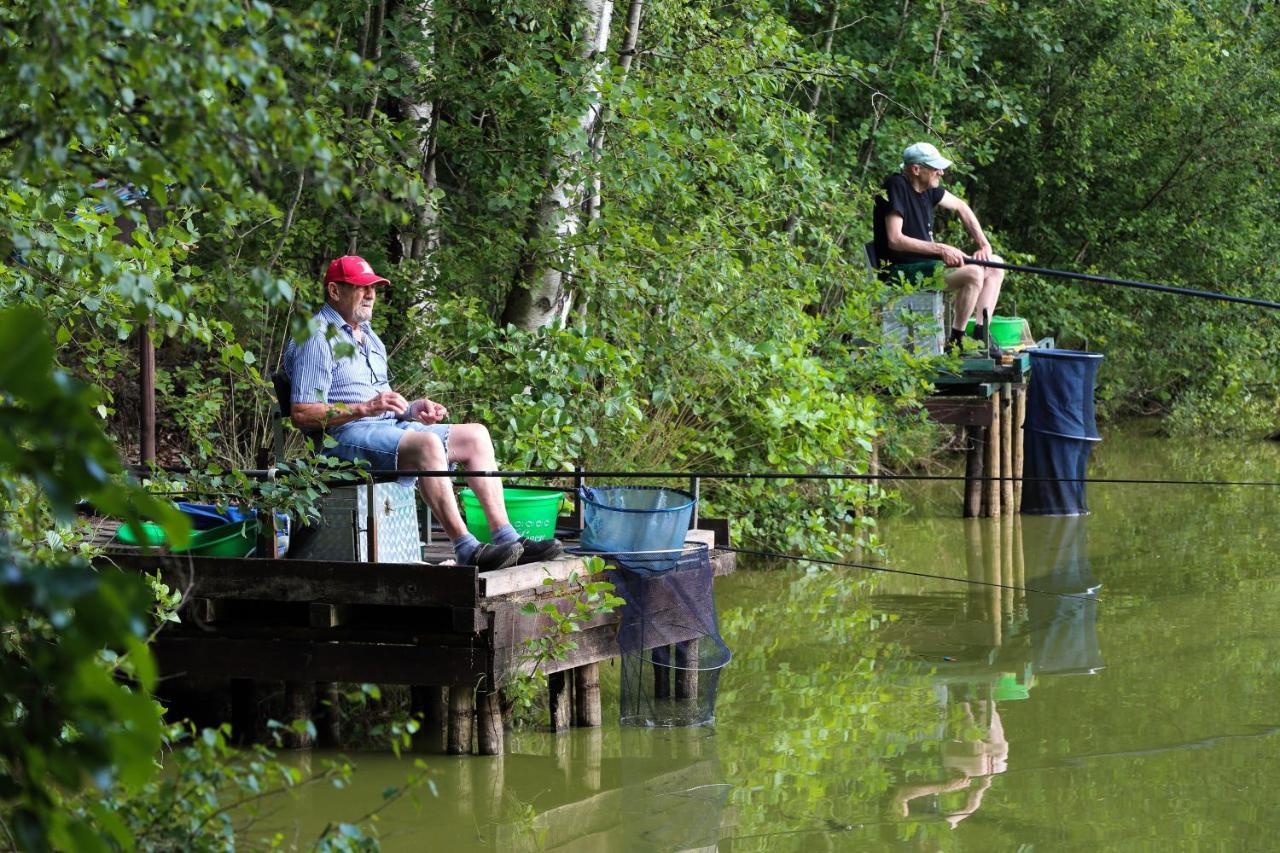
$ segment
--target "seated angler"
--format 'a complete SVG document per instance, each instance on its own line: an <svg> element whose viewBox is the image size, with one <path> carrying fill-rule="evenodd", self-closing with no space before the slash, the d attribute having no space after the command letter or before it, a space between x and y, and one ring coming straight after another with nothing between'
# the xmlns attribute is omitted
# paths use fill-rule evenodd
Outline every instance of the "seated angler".
<svg viewBox="0 0 1280 853"><path fill-rule="evenodd" d="M952 164L930 143L914 143L904 150L900 172L886 178L874 206L874 240L877 259L889 263L889 275L901 274L912 281L929 276L940 266L946 266L943 277L948 292L953 294L953 320L947 344L948 351L958 354L961 350L966 326L970 318L976 318L974 337L986 345L986 324L994 313L1004 277L1003 269L966 264L964 253L956 247L935 241L933 235L934 208L939 207L956 213L976 245L972 259L1002 263L1002 259L994 254L977 218L967 203L940 187L943 175ZM993 342L989 354L996 359L1004 354Z"/></svg>
<svg viewBox="0 0 1280 853"><path fill-rule="evenodd" d="M408 401L390 386L386 349L370 325L379 285L389 284L360 257L346 255L331 262L324 280L326 303L315 316L333 329L331 335L315 334L300 346L290 342L283 361L292 385L291 421L303 431L326 431L338 444L324 452L348 461L367 461L373 470L447 470L453 462L473 471L497 470L495 451L487 428L480 424L447 424L448 410L430 399ZM483 544L467 531L447 477L418 477L419 491L450 539L458 562L489 570L554 558L563 550L556 539L537 541L521 537L509 522L499 478L474 476L467 480L486 516L492 543ZM335 356L333 343L349 343L354 353L342 358Z"/></svg>

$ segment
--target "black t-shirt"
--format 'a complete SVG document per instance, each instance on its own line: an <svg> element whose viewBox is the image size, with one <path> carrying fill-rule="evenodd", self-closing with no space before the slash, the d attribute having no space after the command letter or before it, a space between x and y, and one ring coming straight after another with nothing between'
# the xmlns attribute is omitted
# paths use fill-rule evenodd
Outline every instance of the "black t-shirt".
<svg viewBox="0 0 1280 853"><path fill-rule="evenodd" d="M903 219L902 233L906 236L933 242L933 221L934 209L944 196L945 190L941 187L930 188L922 193L916 192L902 173L896 173L886 178L875 201L874 212L874 238L877 258L883 263L906 263L938 259L935 257L894 251L889 248L885 220L888 213L892 211L901 215Z"/></svg>

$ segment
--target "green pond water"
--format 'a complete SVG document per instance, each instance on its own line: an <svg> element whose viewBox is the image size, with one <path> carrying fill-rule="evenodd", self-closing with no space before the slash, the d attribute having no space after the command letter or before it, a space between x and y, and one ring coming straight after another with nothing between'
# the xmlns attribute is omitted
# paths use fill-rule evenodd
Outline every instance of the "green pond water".
<svg viewBox="0 0 1280 853"><path fill-rule="evenodd" d="M631 729L617 726L619 666L603 667L606 726L557 736L537 731L511 732L502 758L422 756L436 788L386 809L377 824L387 850L757 850L1274 849L1280 845L1280 559L1280 514L1274 489L1093 484L1088 490L1091 516L1073 519L962 520L958 483L904 484L910 511L881 520L888 566L1080 595L1065 597L847 569L751 568L715 582L722 632L735 657L720 676L715 725L696 729ZM1089 469L1093 477L1280 480L1280 446L1263 442L1177 441L1152 437L1147 422L1106 430ZM410 759L363 754L351 789L308 789L270 819L303 843L327 821L357 819L412 770Z"/></svg>

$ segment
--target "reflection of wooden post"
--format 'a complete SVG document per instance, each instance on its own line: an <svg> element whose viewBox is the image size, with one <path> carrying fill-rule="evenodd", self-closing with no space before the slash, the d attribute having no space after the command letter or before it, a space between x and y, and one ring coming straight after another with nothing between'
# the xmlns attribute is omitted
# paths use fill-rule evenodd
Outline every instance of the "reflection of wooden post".
<svg viewBox="0 0 1280 853"><path fill-rule="evenodd" d="M1014 559L1015 585L1020 589L1024 589L1026 585L1025 560L1020 516L1014 516ZM1025 601L1025 593L1019 593L1019 601Z"/></svg>
<svg viewBox="0 0 1280 853"><path fill-rule="evenodd" d="M700 661L699 641L695 639L676 644L675 651L676 680L675 693L677 699L692 699L697 696Z"/></svg>
<svg viewBox="0 0 1280 853"><path fill-rule="evenodd" d="M1007 587L1012 587L1016 585L1014 577L1014 516L1003 517L1000 522L1001 546L1001 561L1000 572L1001 582ZM1007 588L1002 591L1002 608L1004 616L1008 619L1012 617L1015 605L1014 592Z"/></svg>
<svg viewBox="0 0 1280 853"><path fill-rule="evenodd" d="M984 587L986 594L986 604L984 616L989 632L989 645L998 646L1002 643L1002 589L998 586L1001 582L1001 553L999 529L995 526L999 521L998 517L990 524L983 525L982 543L983 547L982 559L983 581L988 585Z"/></svg>
<svg viewBox="0 0 1280 853"><path fill-rule="evenodd" d="M982 474L984 449L982 427L970 425L963 427L966 466L965 473L963 508L963 517L968 518L978 517L981 511L983 484L981 478Z"/></svg>
<svg viewBox="0 0 1280 853"><path fill-rule="evenodd" d="M596 791L601 788L602 778L602 747L603 733L601 729L595 728L575 735L574 744L578 749L575 764L575 771L579 779L589 790Z"/></svg>
<svg viewBox="0 0 1280 853"><path fill-rule="evenodd" d="M1023 428L1026 412L1026 386L1022 385L1015 393L1014 400L1013 430L1014 436L1014 500L1015 504L1014 512L1020 512L1022 493L1022 478L1024 466L1024 435Z"/></svg>
<svg viewBox="0 0 1280 853"><path fill-rule="evenodd" d="M991 425L985 429L984 478L983 487L984 507L982 515L986 517L994 517L1000 514L1000 453L1000 391L993 391L990 399L991 413Z"/></svg>
<svg viewBox="0 0 1280 853"><path fill-rule="evenodd" d="M567 671L560 671L548 674L548 687L552 730L556 732L562 732L567 730L571 723L572 693Z"/></svg>
<svg viewBox="0 0 1280 853"><path fill-rule="evenodd" d="M965 543L965 562L967 577L972 581L980 581L984 579L983 564L982 522L975 519L966 519L964 523ZM985 611L987 593L985 587L978 584L969 584L966 614L970 619L980 618Z"/></svg>
<svg viewBox="0 0 1280 853"><path fill-rule="evenodd" d="M470 754L476 713L473 688L469 685L453 685L450 689L450 696L447 752L452 755Z"/></svg>
<svg viewBox="0 0 1280 853"><path fill-rule="evenodd" d="M481 692L477 704L477 742L478 750L481 755L503 755L504 737L500 700L498 692Z"/></svg>
<svg viewBox="0 0 1280 853"><path fill-rule="evenodd" d="M492 826L498 824L502 814L505 779L504 757L499 755L493 758L468 762L476 764L476 791L479 820Z"/></svg>
<svg viewBox="0 0 1280 853"><path fill-rule="evenodd" d="M581 727L593 728L602 725L602 713L599 680L599 663L589 663L576 668L574 672L574 685L575 707L574 724Z"/></svg>
<svg viewBox="0 0 1280 853"><path fill-rule="evenodd" d="M1014 512L1013 491L1013 425L1014 421L1011 386L1006 383L1001 399L1001 471L1004 478L1001 482L1001 507L1004 514Z"/></svg>

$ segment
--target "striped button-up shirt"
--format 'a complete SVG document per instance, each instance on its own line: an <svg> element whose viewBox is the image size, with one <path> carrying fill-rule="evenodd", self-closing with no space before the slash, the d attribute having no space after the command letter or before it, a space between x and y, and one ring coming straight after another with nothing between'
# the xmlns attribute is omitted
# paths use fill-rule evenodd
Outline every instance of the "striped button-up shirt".
<svg viewBox="0 0 1280 853"><path fill-rule="evenodd" d="M365 339L363 344L356 342L353 328L327 303L316 315L324 328L331 325L336 330L332 339L323 331L314 334L301 346L289 341L284 358L284 367L291 380L292 403L340 403L351 404L364 402L383 392L391 391L386 348L367 322L359 325ZM338 343L348 343L355 353L341 358L336 357L333 350ZM395 418L394 412L384 412L370 419Z"/></svg>

